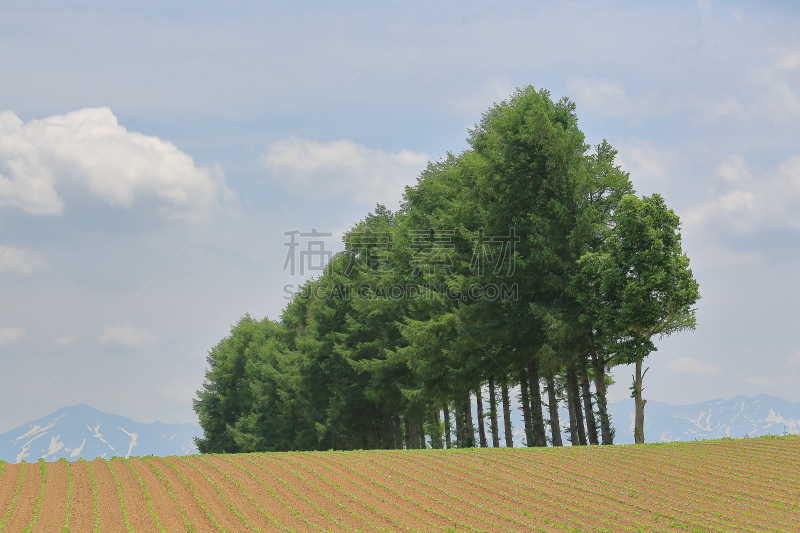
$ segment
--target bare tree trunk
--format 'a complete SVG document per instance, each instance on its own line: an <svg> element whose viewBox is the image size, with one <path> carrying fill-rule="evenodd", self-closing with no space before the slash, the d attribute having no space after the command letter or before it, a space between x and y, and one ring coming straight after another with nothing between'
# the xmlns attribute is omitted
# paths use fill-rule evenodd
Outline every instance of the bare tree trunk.
<svg viewBox="0 0 800 533"><path fill-rule="evenodd" d="M465 396L464 401L465 409L464 407L465 421L465 437L466 447L475 447L475 428L472 413L471 396L469 392Z"/></svg>
<svg viewBox="0 0 800 533"><path fill-rule="evenodd" d="M587 370L584 364L581 371L581 385L588 437L588 441L590 445L598 445L599 442L592 404L591 393Z"/></svg>
<svg viewBox="0 0 800 533"><path fill-rule="evenodd" d="M389 416L386 421L384 429L382 441L382 445L383 449L396 449L394 423L393 418Z"/></svg>
<svg viewBox="0 0 800 533"><path fill-rule="evenodd" d="M611 425L607 410L605 378L605 373L604 364L597 352L594 343L594 335L590 328L589 332L590 350L594 373L594 377L598 410L600 414L601 423L602 445L613 445L613 437L611 431Z"/></svg>
<svg viewBox="0 0 800 533"><path fill-rule="evenodd" d="M426 438L425 440L424 423L419 421L416 426L417 439L418 449L426 449L427 447Z"/></svg>
<svg viewBox="0 0 800 533"><path fill-rule="evenodd" d="M457 399L454 403L454 411L456 427L456 447L460 449L465 447L465 436L464 419L463 406L461 400Z"/></svg>
<svg viewBox="0 0 800 533"><path fill-rule="evenodd" d="M451 432L451 428L449 408L448 404L444 402L443 406L444 426L445 439L446 449L452 449Z"/></svg>
<svg viewBox="0 0 800 533"><path fill-rule="evenodd" d="M572 388L572 384L569 378L569 374L567 372L566 381L566 396L569 415L570 426L569 427L569 440L572 446L577 446L579 442L578 431L577 416L576 411L579 412L580 408L575 403L575 399Z"/></svg>
<svg viewBox="0 0 800 533"><path fill-rule="evenodd" d="M521 400L523 411L523 415L525 426L526 442L526 446L530 447L534 446L531 423L530 403L529 400L527 379L522 379L520 384L521 392L520 400ZM523 373L523 378L527 377Z"/></svg>
<svg viewBox="0 0 800 533"><path fill-rule="evenodd" d="M538 361L534 357L528 365L528 374L530 386L530 412L532 431L535 446L545 447L547 445L542 408L541 394L539 381L538 366Z"/></svg>
<svg viewBox="0 0 800 533"><path fill-rule="evenodd" d="M420 424L412 420L411 422L412 440L412 449L419 449L423 446L420 446L424 436L420 431Z"/></svg>
<svg viewBox="0 0 800 533"><path fill-rule="evenodd" d="M642 394L643 390L642 383L644 376L649 368L642 371L642 361L635 362L635 373L633 387L633 395L635 399L635 426L634 435L636 444L645 444L644 431L644 410L647 400L643 399Z"/></svg>
<svg viewBox="0 0 800 533"><path fill-rule="evenodd" d="M577 375L574 369L570 369L568 375L571 385L573 403L575 407L576 421L579 443L583 446L587 446L587 439L583 414L580 404L580 387Z"/></svg>
<svg viewBox="0 0 800 533"><path fill-rule="evenodd" d="M547 377L548 399L548 405L550 417L550 424L552 444L554 446L563 446L558 410L558 400L556 396L554 379L551 375Z"/></svg>
<svg viewBox="0 0 800 533"><path fill-rule="evenodd" d="M372 449L380 449L380 437L379 428L377 422L372 421L371 426L371 445Z"/></svg>
<svg viewBox="0 0 800 533"><path fill-rule="evenodd" d="M403 449L403 443L402 426L401 421L399 415L395 413L393 416L395 436L395 443L396 449Z"/></svg>
<svg viewBox="0 0 800 533"><path fill-rule="evenodd" d="M493 447L497 448L500 446L499 437L499 432L497 410L496 392L493 378L489 378L488 386L489 384L490 410L490 416L492 440Z"/></svg>
<svg viewBox="0 0 800 533"><path fill-rule="evenodd" d="M411 425L409 420L407 416L403 417L404 435L405 449L412 449L412 436Z"/></svg>
<svg viewBox="0 0 800 533"><path fill-rule="evenodd" d="M435 449L443 449L443 444L441 430L441 421L438 409L431 409L432 425L429 434L431 442L431 447Z"/></svg>
<svg viewBox="0 0 800 533"><path fill-rule="evenodd" d="M501 385L501 393L503 406L504 428L504 432L506 447L512 448L514 446L513 441L513 431L511 419L509 393L507 384L504 380Z"/></svg>
<svg viewBox="0 0 800 533"><path fill-rule="evenodd" d="M476 390L476 398L478 426L478 430L480 447L485 448L487 447L487 441L485 429L485 423L483 407L481 385L479 384Z"/></svg>

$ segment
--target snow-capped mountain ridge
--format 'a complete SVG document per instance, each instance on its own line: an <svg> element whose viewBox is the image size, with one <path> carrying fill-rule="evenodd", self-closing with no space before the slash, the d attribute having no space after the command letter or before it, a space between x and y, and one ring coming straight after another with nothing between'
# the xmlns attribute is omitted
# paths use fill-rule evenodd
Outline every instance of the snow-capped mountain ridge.
<svg viewBox="0 0 800 533"><path fill-rule="evenodd" d="M89 460L99 457L142 455L183 455L197 452L192 438L202 435L200 428L191 424L168 424L161 422L146 423L136 422L125 417L103 412L84 404L78 404L60 409L51 414L0 435L0 460L16 463L23 461L34 461L42 458L48 461L54 461L63 457L69 460L85 459Z"/></svg>
<svg viewBox="0 0 800 533"><path fill-rule="evenodd" d="M760 394L753 397L738 396L729 400L719 399L687 405L676 405L650 400L645 407L645 437L648 442L666 442L729 437L736 438L800 433L800 403L793 403L765 394ZM634 399L626 399L609 405L616 431L615 443L625 444L633 442L634 414Z"/></svg>

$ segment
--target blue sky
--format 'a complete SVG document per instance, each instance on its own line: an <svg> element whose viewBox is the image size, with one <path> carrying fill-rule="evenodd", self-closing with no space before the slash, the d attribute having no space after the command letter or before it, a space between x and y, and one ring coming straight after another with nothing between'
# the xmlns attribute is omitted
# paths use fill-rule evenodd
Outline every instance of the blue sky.
<svg viewBox="0 0 800 533"><path fill-rule="evenodd" d="M0 342L0 432L77 401L139 420L195 421L190 402L202 381L207 352L242 314L277 318L286 302L284 286L302 281L283 270L287 230L330 232L327 248L338 249L337 237L380 201L392 207L428 160L465 147L466 131L487 107L528 83L574 100L588 142L610 141L640 194L661 193L682 218L684 242L701 288L697 331L662 340L650 360L644 396L677 404L761 392L800 402L800 315L798 311L800 253L800 10L791 2L580 2L568 3L415 1L403 2L170 2L5 2L0 5ZM630 371L619 367L611 399L626 397Z"/></svg>

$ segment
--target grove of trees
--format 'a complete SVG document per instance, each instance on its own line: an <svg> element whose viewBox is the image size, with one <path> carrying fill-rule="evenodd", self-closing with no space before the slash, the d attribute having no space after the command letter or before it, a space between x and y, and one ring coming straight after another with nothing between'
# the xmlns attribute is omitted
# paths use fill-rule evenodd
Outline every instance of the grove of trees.
<svg viewBox="0 0 800 533"><path fill-rule="evenodd" d="M333 256L322 275L306 283L275 321L244 316L209 353L206 380L193 404L205 436L196 442L203 453L345 449L374 449L512 446L511 394L519 390L527 446L613 444L614 432L605 397L611 367L633 363L632 396L636 399L635 442L644 442L643 362L656 348L653 339L695 327L695 304L700 295L681 244L678 219L659 195L636 197L628 175L615 162L617 152L605 141L594 147L585 144L573 103L528 86L490 108L468 135L469 148L428 164L414 187L407 187L400 210L394 213L379 205L344 236L344 251ZM569 418L563 437L558 405L566 404Z"/></svg>

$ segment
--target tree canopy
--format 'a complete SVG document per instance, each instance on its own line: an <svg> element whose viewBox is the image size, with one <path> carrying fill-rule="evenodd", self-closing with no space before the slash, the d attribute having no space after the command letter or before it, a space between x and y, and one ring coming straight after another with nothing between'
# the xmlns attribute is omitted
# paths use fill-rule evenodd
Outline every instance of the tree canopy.
<svg viewBox="0 0 800 533"><path fill-rule="evenodd" d="M510 392L519 390L527 446L562 445L558 407L564 402L569 410L568 441L577 444L612 444L614 431L606 406L607 373L615 365L635 363L637 370L632 390L637 400L637 431L643 441L642 360L655 349L654 338L694 327L698 288L681 247L679 220L659 196L636 198L629 175L616 164L616 152L606 140L592 148L578 126L575 104L565 98L554 102L548 92L528 86L487 110L469 134L467 150L430 162L413 187L407 187L400 210L393 213L380 204L344 235L344 250L331 258L323 274L305 283L276 322L243 317L209 354L206 380L194 403L205 436L197 441L200 452L224 452L383 448L499 446L500 414L508 446L512 429ZM492 437L487 439L485 417Z"/></svg>

